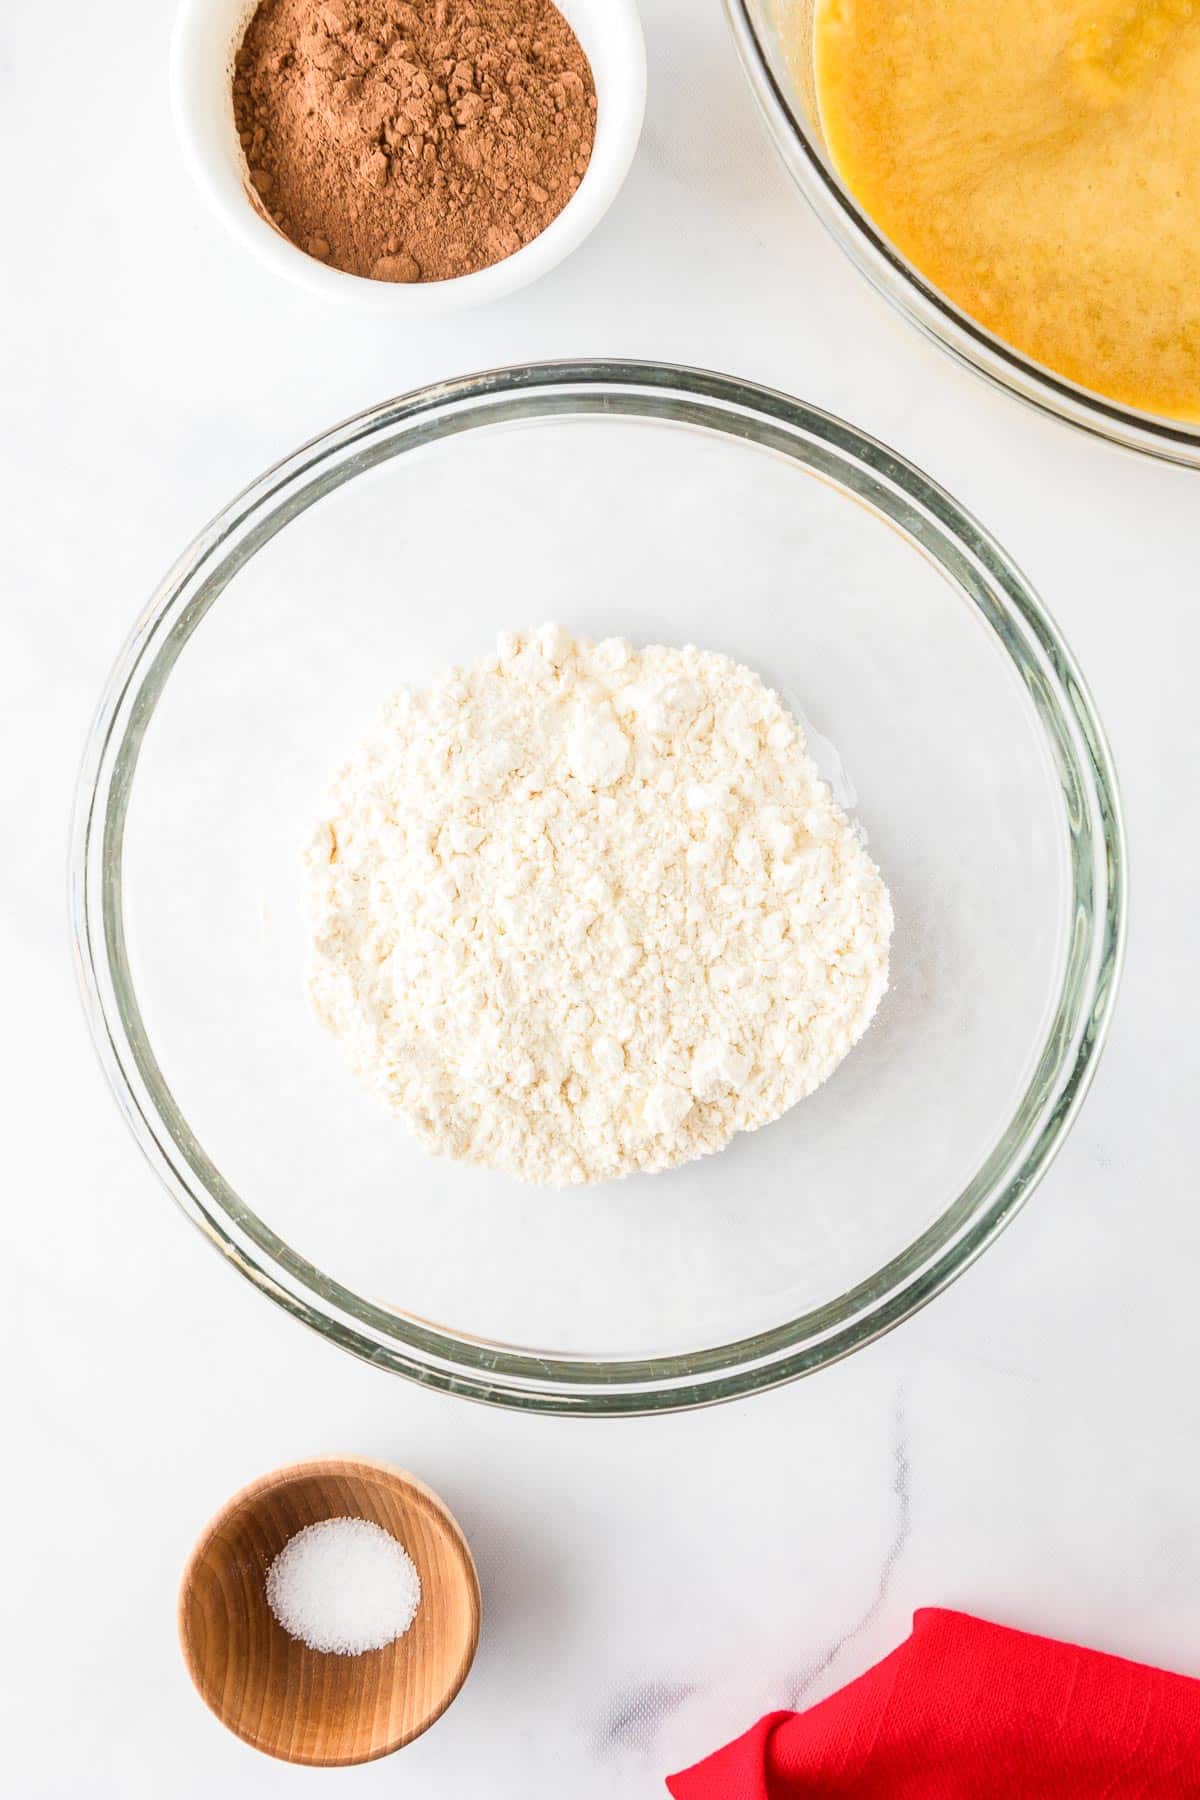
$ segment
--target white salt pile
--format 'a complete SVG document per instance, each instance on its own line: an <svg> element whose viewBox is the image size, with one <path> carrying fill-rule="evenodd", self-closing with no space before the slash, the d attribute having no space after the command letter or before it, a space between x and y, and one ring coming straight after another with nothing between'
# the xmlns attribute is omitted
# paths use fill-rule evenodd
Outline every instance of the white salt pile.
<svg viewBox="0 0 1200 1800"><path fill-rule="evenodd" d="M387 1645L407 1631L415 1616L422 1596L418 1571L403 1546L381 1526L360 1518L338 1517L312 1524L294 1535L270 1565L266 1579L267 1602L282 1628L314 1650L354 1656Z"/></svg>

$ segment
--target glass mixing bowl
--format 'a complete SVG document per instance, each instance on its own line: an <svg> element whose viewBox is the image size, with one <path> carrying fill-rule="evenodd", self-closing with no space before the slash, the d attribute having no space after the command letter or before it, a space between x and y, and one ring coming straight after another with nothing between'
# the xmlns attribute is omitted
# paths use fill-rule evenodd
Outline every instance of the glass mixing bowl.
<svg viewBox="0 0 1200 1800"><path fill-rule="evenodd" d="M960 360L1027 401L1069 423L1119 443L1185 465L1200 466L1200 426L1181 423L1108 400L1064 378L1005 344L944 297L883 236L837 176L825 145L816 98L813 49L814 19L819 0L724 0L735 44L768 128L788 170L825 227L877 289L915 324Z"/></svg>
<svg viewBox="0 0 1200 1800"><path fill-rule="evenodd" d="M688 1407L779 1383L843 1356L909 1315L966 1267L1022 1204L1060 1144L1087 1087L1112 1006L1122 938L1123 852L1112 765L1085 687L1056 629L1006 554L942 490L888 449L795 400L716 375L669 367L600 363L525 367L438 385L364 413L299 451L234 500L185 553L139 621L104 694L82 773L74 849L73 904L86 1005L105 1069L145 1154L183 1208L245 1277L335 1343L431 1386L520 1408L602 1414ZM865 1039L824 1087L777 1122L681 1170L562 1193L431 1157L359 1087L307 1009L302 856L328 779L394 688L488 651L498 630L552 619L581 634L696 643L745 660L803 712L823 772L863 823L896 905L892 987Z"/></svg>

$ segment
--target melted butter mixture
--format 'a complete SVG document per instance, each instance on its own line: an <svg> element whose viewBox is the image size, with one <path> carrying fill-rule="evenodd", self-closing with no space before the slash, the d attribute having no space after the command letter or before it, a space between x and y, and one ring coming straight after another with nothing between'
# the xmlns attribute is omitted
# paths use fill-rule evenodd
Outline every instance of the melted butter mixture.
<svg viewBox="0 0 1200 1800"><path fill-rule="evenodd" d="M1086 388L1127 404L1183 420L1200 420L1200 0L819 0L816 36L816 74L822 124L835 165L868 214L928 281L1002 340Z"/></svg>

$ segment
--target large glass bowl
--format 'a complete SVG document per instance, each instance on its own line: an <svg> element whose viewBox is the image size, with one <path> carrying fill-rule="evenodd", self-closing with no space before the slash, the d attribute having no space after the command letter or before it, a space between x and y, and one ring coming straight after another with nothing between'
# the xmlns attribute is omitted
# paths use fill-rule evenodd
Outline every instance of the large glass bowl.
<svg viewBox="0 0 1200 1800"><path fill-rule="evenodd" d="M1004 343L948 300L882 234L839 179L825 144L816 98L813 49L816 0L725 0L726 10L743 67L785 166L825 227L877 289L925 333L966 364L1037 407L1072 424L1126 446L1186 465L1200 467L1200 428L1113 402L1059 375Z"/></svg>
<svg viewBox="0 0 1200 1800"><path fill-rule="evenodd" d="M1122 937L1123 853L1112 766L1085 687L1056 629L1009 558L951 498L891 451L800 402L723 377L678 368L601 363L513 369L434 386L361 415L296 453L231 503L184 554L140 619L105 692L81 776L72 896L85 999L102 1061L140 1144L168 1189L237 1270L336 1344L437 1388L526 1409L602 1414L677 1408L733 1397L816 1369L876 1337L928 1300L969 1264L1026 1199L1064 1137L1090 1079L1112 1005ZM708 646L747 661L803 710L819 762L866 829L896 904L892 987L868 1035L827 1085L778 1122L678 1171L556 1193L431 1157L360 1089L307 1010L302 858L325 783L394 687L487 651L497 631L550 618L577 632Z"/></svg>

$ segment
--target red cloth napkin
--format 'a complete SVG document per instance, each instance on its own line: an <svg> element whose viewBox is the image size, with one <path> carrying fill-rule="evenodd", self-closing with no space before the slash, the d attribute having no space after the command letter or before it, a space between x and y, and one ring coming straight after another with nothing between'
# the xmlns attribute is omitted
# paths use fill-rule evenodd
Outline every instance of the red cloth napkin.
<svg viewBox="0 0 1200 1800"><path fill-rule="evenodd" d="M1200 1681L1001 1627L950 1611L927 1609L915 1613L911 1637L876 1667L808 1712L768 1714L748 1734L666 1784L677 1800L834 1800L842 1795L864 1800L1021 1800L1068 1796L1075 1800L1200 1796Z"/></svg>

